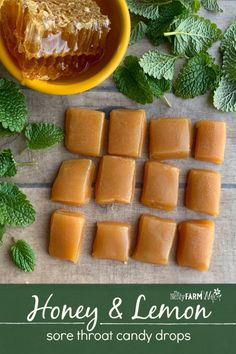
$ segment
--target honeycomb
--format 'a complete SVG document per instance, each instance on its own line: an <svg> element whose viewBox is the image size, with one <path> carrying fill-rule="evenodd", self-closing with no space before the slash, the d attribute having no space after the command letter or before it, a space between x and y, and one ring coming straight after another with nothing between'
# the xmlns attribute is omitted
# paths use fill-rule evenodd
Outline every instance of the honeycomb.
<svg viewBox="0 0 236 354"><path fill-rule="evenodd" d="M31 79L54 80L63 77L72 76L84 71L101 57L105 49L107 36L110 30L110 22L107 16L103 15L99 7L94 0L2 0L0 10L0 30L9 51L16 60L24 76Z"/></svg>

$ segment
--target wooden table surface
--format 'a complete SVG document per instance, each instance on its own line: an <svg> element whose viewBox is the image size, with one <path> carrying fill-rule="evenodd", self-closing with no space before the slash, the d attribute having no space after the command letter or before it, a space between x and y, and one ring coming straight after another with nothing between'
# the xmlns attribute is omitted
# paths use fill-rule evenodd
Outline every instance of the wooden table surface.
<svg viewBox="0 0 236 354"><path fill-rule="evenodd" d="M225 161L222 167L195 160L191 158L185 161L177 160L172 162L182 169L178 207L174 212L164 212L142 206L139 202L140 192L142 184L142 174L144 162L147 158L147 147L141 159L137 161L137 179L135 197L133 204L129 206L111 206L101 207L92 200L87 206L80 208L68 207L73 210L79 210L87 216L87 225L80 259L77 265L52 258L48 255L49 222L51 213L62 205L50 201L50 192L51 186L61 162L66 159L75 159L80 157L70 153L61 145L44 152L28 152L17 158L23 161L35 159L40 163L37 168L27 167L21 169L14 180L28 196L37 210L36 222L30 227L23 229L10 229L0 250L0 283L7 283L217 283L236 283L236 131L236 113L224 113L216 111L209 102L207 95L190 100L182 100L174 97L171 93L167 95L172 104L172 108L168 108L162 100L156 100L153 104L145 106L148 118L163 116L186 116L191 118L193 123L200 119L211 119L224 120L227 124L227 141ZM187 171L192 168L208 168L222 171L222 192L220 217L216 219L216 235L211 266L209 271L205 273L177 266L175 259L175 250L173 249L169 266L156 266L137 262L130 259L127 265L117 262L93 259L90 254L95 230L96 221L109 220L127 221L133 225L133 236L134 240L139 216L144 213L150 213L160 216L174 218L178 221L194 218L206 218L206 215L190 211L183 206L184 191ZM31 121L52 121L63 127L65 110L71 106L86 107L105 111L108 116L111 109L120 107L131 108L141 107L118 93L111 78L104 83L88 92L79 95L67 96L56 96L44 95L23 87L28 103ZM9 259L8 251L12 236L26 239L35 249L37 256L37 268L32 274L26 274L15 267ZM224 30L236 17L236 1L220 1L224 13L214 14L204 12L206 16L214 21ZM23 149L23 141L20 136L0 140L0 149L11 147L16 155ZM146 41L142 41L129 49L130 53L139 55L152 46ZM0 74L5 77L10 77L1 66ZM218 44L210 51L218 54ZM97 164L99 159L94 159Z"/></svg>

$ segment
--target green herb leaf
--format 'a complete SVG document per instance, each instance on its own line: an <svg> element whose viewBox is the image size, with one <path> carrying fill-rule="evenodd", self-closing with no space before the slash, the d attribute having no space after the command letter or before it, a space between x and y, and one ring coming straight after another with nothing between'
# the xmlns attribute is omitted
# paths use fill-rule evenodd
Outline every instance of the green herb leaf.
<svg viewBox="0 0 236 354"><path fill-rule="evenodd" d="M135 14L138 15L145 17L149 19L155 19L158 17L159 13L159 9L158 5L162 4L164 2L160 0L126 0L127 3L130 11Z"/></svg>
<svg viewBox="0 0 236 354"><path fill-rule="evenodd" d="M219 65L214 64L213 58L207 53L202 52L189 60L183 67L178 76L175 85L175 94L183 98L192 98L203 94L207 92L207 90L215 88L220 71Z"/></svg>
<svg viewBox="0 0 236 354"><path fill-rule="evenodd" d="M27 125L24 132L27 141L26 142L28 148L34 150L46 149L60 142L64 139L64 134L63 130L59 127L52 123L42 122L38 122L40 123L32 123Z"/></svg>
<svg viewBox="0 0 236 354"><path fill-rule="evenodd" d="M236 46L236 19L228 28L224 34L223 41L222 39L221 45L221 49L222 51L226 50L229 46L231 47L232 45Z"/></svg>
<svg viewBox="0 0 236 354"><path fill-rule="evenodd" d="M130 45L132 45L144 38L145 34L147 30L147 24L138 16L133 15L132 17L131 15L131 21L132 25L131 28Z"/></svg>
<svg viewBox="0 0 236 354"><path fill-rule="evenodd" d="M139 103L144 104L153 102L153 95L147 79L142 69L139 64L139 59L136 57L131 55L126 57L122 66L119 67L115 72L113 76L114 81L119 91L131 99Z"/></svg>
<svg viewBox="0 0 236 354"><path fill-rule="evenodd" d="M192 15L188 16L184 15L185 16L180 16L175 19L170 27L170 32L166 32L164 35L168 37L173 37L173 50L176 55L182 55L193 56L199 53L199 52L207 50L216 40L220 38L221 34L221 30L213 23L209 20L202 17L196 15Z"/></svg>
<svg viewBox="0 0 236 354"><path fill-rule="evenodd" d="M188 10L194 13L198 12L201 6L200 0L179 0Z"/></svg>
<svg viewBox="0 0 236 354"><path fill-rule="evenodd" d="M23 240L19 240L14 243L14 244L10 249L10 253L12 261L14 262L17 267L25 272L33 272L36 264L36 260L34 252L30 245L25 241Z"/></svg>
<svg viewBox="0 0 236 354"><path fill-rule="evenodd" d="M161 7L160 6L158 19L156 20L149 21L146 32L146 35L152 43L154 45L158 45L164 42L168 38L164 37L164 32L166 32L171 22L173 21L174 17L188 12L185 5L183 4L179 1L174 1L171 3Z"/></svg>
<svg viewBox="0 0 236 354"><path fill-rule="evenodd" d="M0 182L0 224L8 225L13 226L27 226L31 224L35 221L35 211L33 207L29 201L24 193L20 191L16 184L8 182Z"/></svg>
<svg viewBox="0 0 236 354"><path fill-rule="evenodd" d="M169 80L161 79L159 80L154 78L150 76L147 76L149 84L151 88L153 95L157 98L162 98L166 92L169 92L171 88L171 81Z"/></svg>
<svg viewBox="0 0 236 354"><path fill-rule="evenodd" d="M214 12L223 12L223 11L220 7L218 3L218 0L201 0L201 2L204 8L209 11Z"/></svg>
<svg viewBox="0 0 236 354"><path fill-rule="evenodd" d="M8 129L13 132L21 132L24 128L27 118L28 113L24 96L20 90L19 85L14 82L7 79L0 79L0 122L4 129Z"/></svg>
<svg viewBox="0 0 236 354"><path fill-rule="evenodd" d="M8 129L3 128L2 124L0 122L0 138L3 137L7 137L12 136L16 134L16 132L12 132Z"/></svg>
<svg viewBox="0 0 236 354"><path fill-rule="evenodd" d="M6 231L6 226L1 224L0 225L0 247L3 243L3 238Z"/></svg>
<svg viewBox="0 0 236 354"><path fill-rule="evenodd" d="M220 82L218 87L217 88L214 93L214 97L213 102L215 107L219 110L226 112L236 112L236 79L235 81L227 80L229 79L223 77Z"/></svg>
<svg viewBox="0 0 236 354"><path fill-rule="evenodd" d="M17 171L16 163L14 159L14 157L11 150L9 149L7 149L0 152L0 177L12 177L16 175Z"/></svg>
<svg viewBox="0 0 236 354"><path fill-rule="evenodd" d="M223 58L223 73L225 77L231 80L235 80L236 82L236 42L234 47L233 45L232 45L227 48L224 53Z"/></svg>
<svg viewBox="0 0 236 354"><path fill-rule="evenodd" d="M163 78L167 80L172 80L173 78L176 60L178 57L162 53L158 51L147 51L142 57L139 62L145 73L157 79L161 79Z"/></svg>

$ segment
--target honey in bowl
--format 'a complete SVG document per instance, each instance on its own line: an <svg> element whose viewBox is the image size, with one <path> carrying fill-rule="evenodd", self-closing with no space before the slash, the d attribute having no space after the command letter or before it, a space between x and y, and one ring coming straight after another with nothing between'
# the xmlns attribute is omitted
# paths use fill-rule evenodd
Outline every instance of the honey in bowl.
<svg viewBox="0 0 236 354"><path fill-rule="evenodd" d="M74 77L86 71L92 66L100 61L103 56L106 49L107 39L110 28L110 21L108 16L103 14L98 3L93 0L49 0L45 1L41 0L3 0L0 10L1 22L1 34L10 53L21 70L24 77L28 79L53 80L61 78Z"/></svg>

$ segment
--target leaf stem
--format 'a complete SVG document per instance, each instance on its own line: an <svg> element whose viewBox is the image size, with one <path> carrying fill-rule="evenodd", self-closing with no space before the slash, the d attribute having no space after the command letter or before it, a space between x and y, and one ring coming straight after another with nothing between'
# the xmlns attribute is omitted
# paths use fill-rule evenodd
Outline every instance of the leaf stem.
<svg viewBox="0 0 236 354"><path fill-rule="evenodd" d="M170 36L176 35L176 32L165 32L164 35L165 37Z"/></svg>
<svg viewBox="0 0 236 354"><path fill-rule="evenodd" d="M25 147L24 149L20 151L19 155L23 155L28 149L28 147Z"/></svg>
<svg viewBox="0 0 236 354"><path fill-rule="evenodd" d="M165 102L166 103L168 107L172 108L172 106L170 102L165 95L162 97Z"/></svg>
<svg viewBox="0 0 236 354"><path fill-rule="evenodd" d="M160 6L161 6L169 4L173 2L173 0L168 0L164 2L163 2L157 5Z"/></svg>
<svg viewBox="0 0 236 354"><path fill-rule="evenodd" d="M16 165L20 167L27 166L34 166L38 165L38 162L36 161L30 161L28 162L16 162Z"/></svg>

